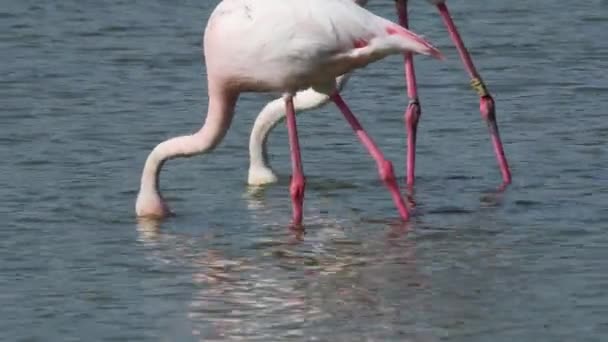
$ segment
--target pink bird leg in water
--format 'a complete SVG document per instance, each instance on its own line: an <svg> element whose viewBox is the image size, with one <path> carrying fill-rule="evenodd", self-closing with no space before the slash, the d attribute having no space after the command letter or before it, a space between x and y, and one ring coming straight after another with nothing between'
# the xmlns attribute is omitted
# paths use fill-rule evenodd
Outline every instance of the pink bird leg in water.
<svg viewBox="0 0 608 342"><path fill-rule="evenodd" d="M305 179L303 171L298 135L297 130L293 100L293 96L287 96L285 100L286 101L287 121L292 167L292 179L290 187L290 194L292 201L293 222L298 223L302 222L303 214L302 212L305 186Z"/></svg>
<svg viewBox="0 0 608 342"><path fill-rule="evenodd" d="M224 0L217 5L208 21L204 36L204 51L207 70L209 104L204 126L194 134L169 139L157 145L148 156L143 169L140 188L136 203L137 216L161 218L171 214L158 188L161 166L168 160L179 157L189 157L211 151L220 143L230 126L239 94L243 92L283 92L292 160L293 174L290 188L294 225L301 225L305 182L301 160L293 97L298 91L309 88L332 98L376 161L381 178L388 186L401 218L408 220L408 211L400 194L390 162L384 158L377 147L364 131L339 95L335 82L337 77L379 60L389 55L413 52L441 58L440 52L424 39L392 22L371 13L348 0L285 0L278 2L251 0Z"/></svg>
<svg viewBox="0 0 608 342"><path fill-rule="evenodd" d="M395 176L392 162L386 159L382 153L348 107L340 95L336 92L329 97L331 98L341 111L362 143L377 163L378 172L382 181L383 181L389 190L402 218L407 219L409 215L407 208L400 193L398 185Z"/></svg>
<svg viewBox="0 0 608 342"><path fill-rule="evenodd" d="M480 97L480 109L482 117L487 123L495 153L503 179L502 188L511 183L511 176L496 122L495 103L474 65L471 57L451 17L444 0L427 0L437 7L451 38L457 49L467 72L471 78L471 85ZM405 114L407 134L407 183L409 187L413 187L415 180L415 165L416 133L421 111L418 95L412 54L405 54L405 70L408 90L409 104ZM407 0L395 0L400 24L408 29Z"/></svg>
<svg viewBox="0 0 608 342"><path fill-rule="evenodd" d="M451 37L457 48L467 71L471 79L471 85L480 97L480 109L483 119L487 122L497 160L499 164L505 185L511 183L511 174L504 152L503 146L499 134L498 126L496 120L495 103L493 98L487 89L485 84L481 78L474 65L471 57L465 46L444 2L439 2L437 6L443 20L447 27Z"/></svg>
<svg viewBox="0 0 608 342"><path fill-rule="evenodd" d="M410 188L413 187L415 179L415 151L418 123L421 113L421 109L418 96L416 78L412 53L406 53L404 59L407 88L407 93L409 100L405 115L407 134L407 184ZM399 22L404 28L408 28L407 0L397 0L396 3L399 20Z"/></svg>
<svg viewBox="0 0 608 342"><path fill-rule="evenodd" d="M498 131L494 105L494 101L480 77L473 64L472 60L461 39L450 15L444 0L426 0L432 4L437 6L468 73L472 79L471 84L480 96L480 107L482 116L488 125L503 180L503 188L511 182L511 176ZM256 119L251 133L249 146L250 164L248 175L248 183L252 185L260 185L276 182L277 178L270 166L267 154L267 138L270 132L285 115L282 99L276 99L265 106ZM404 58L407 92L409 101L405 114L405 118L407 134L407 173L407 185L411 189L415 182L415 166L417 129L421 114L421 107L419 99L412 53L405 53ZM330 97L325 94L316 92L312 88L297 92L294 98L294 107L300 112L320 107L330 102ZM403 27L408 28L407 0L395 0L399 21ZM351 74L345 74L336 79L337 88L340 89L345 86ZM362 0L354 1L363 7L369 1Z"/></svg>

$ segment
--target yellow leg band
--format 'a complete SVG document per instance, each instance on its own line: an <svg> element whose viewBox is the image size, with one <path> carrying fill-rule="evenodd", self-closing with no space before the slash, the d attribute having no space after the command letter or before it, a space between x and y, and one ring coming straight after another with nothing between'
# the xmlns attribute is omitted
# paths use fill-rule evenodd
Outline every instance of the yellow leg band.
<svg viewBox="0 0 608 342"><path fill-rule="evenodd" d="M476 91L479 96L482 97L489 95L489 93L485 85L481 79L477 78L473 78L470 83L472 88Z"/></svg>

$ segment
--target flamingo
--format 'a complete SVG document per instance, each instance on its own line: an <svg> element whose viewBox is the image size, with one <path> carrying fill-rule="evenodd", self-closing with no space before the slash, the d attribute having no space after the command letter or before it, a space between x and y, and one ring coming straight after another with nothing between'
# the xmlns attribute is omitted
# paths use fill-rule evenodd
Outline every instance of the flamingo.
<svg viewBox="0 0 608 342"><path fill-rule="evenodd" d="M440 51L415 33L395 23L371 13L350 0L292 0L272 1L250 0L224 0L215 7L206 25L203 40L203 47L207 72L208 92L208 111L202 128L194 134L172 138L158 144L149 154L144 165L135 210L138 217L162 218L172 214L159 189L159 179L161 168L166 161L179 157L189 157L209 152L220 143L230 126L239 94L245 92L280 92L285 105L293 175L290 186L290 194L292 205L292 223L296 226L301 225L305 183L300 154L293 97L299 91L309 88L326 95L334 102L376 162L380 177L388 188L401 218L407 220L409 215L394 175L393 167L363 128L336 89L335 78L358 68L362 68L391 54L417 53L443 59Z"/></svg>
<svg viewBox="0 0 608 342"><path fill-rule="evenodd" d="M480 109L482 118L486 121L490 134L494 150L503 179L503 187L511 183L511 175L500 137L496 118L495 103L493 98L475 67L471 57L452 19L447 6L444 0L426 0L436 6L458 51L467 72L471 79L471 85L480 97ZM253 185L261 185L276 182L277 178L270 165L267 156L267 147L266 142L271 130L284 118L285 114L281 99L277 99L270 102L264 107L255 120L250 137L249 148L250 164L248 174L248 184ZM413 187L415 180L415 155L417 128L421 113L421 106L419 100L412 53L406 53L404 57L405 72L409 102L405 114L407 136L406 181L409 188ZM297 93L294 98L294 106L300 112L321 107L330 101L329 96L310 88ZM408 28L407 0L395 0L399 21L404 28ZM337 88L341 89L347 84L350 74L340 76L336 80ZM361 6L365 6L368 0L353 0Z"/></svg>

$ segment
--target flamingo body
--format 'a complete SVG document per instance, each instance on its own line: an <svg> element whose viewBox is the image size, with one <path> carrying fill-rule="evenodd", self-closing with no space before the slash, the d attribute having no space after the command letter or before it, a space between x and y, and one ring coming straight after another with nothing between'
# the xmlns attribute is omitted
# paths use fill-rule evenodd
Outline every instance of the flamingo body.
<svg viewBox="0 0 608 342"><path fill-rule="evenodd" d="M471 84L480 97L480 110L482 117L487 123L496 156L503 178L502 188L511 182L511 175L498 130L494 101L487 88L476 69L450 15L444 0L426 0L431 4L436 6L457 49L467 72L471 78ZM267 138L270 132L286 115L279 98L268 103L261 111L256 119L250 135L249 153L250 165L248 175L248 184L253 185L261 185L275 182L277 177L270 166L267 155ZM418 96L417 85L412 54L405 54L405 73L407 84L407 94L409 101L404 117L407 131L407 187L413 187L415 176L415 156L417 128L421 114L421 107ZM294 104L297 110L308 110L320 107L331 101L326 94L317 92L312 88L297 93L294 98ZM408 29L407 0L394 0L399 18L399 24ZM336 85L340 89L346 85L350 75L346 74L336 79ZM364 0L354 0L358 5L365 6L368 1Z"/></svg>
<svg viewBox="0 0 608 342"><path fill-rule="evenodd" d="M147 158L142 174L140 189L136 204L137 216L166 217L170 212L160 193L159 186L160 169L167 160L178 157L188 157L210 151L219 144L229 128L239 94L243 92L278 92L290 99L298 91L312 87L316 91L327 95L336 94L335 78L392 54L403 53L417 53L441 57L440 52L424 39L394 23L363 9L350 0L288 0L274 1L252 0L224 0L218 4L210 16L204 35L204 50L207 72L209 102L207 115L203 126L197 133L170 139L157 145Z"/></svg>
<svg viewBox="0 0 608 342"><path fill-rule="evenodd" d="M293 93L312 86L326 93L333 91L335 77L385 57L390 54L409 51L425 54L438 54L436 50L421 38L391 22L375 15L357 6L350 0L269 1L251 0L223 0L211 14L205 36L205 54L208 70L241 91L268 92L272 91Z"/></svg>

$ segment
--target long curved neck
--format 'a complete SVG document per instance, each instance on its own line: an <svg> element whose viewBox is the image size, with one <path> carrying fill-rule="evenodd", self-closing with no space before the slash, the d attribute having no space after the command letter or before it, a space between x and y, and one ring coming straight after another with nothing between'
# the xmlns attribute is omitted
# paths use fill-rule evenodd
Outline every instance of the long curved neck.
<svg viewBox="0 0 608 342"><path fill-rule="evenodd" d="M238 93L230 92L224 89L213 89L210 83L208 111L203 127L197 132L191 135L180 136L169 139L157 145L149 155L146 161L142 174L140 191L145 192L154 192L159 193L159 177L160 171L164 163L168 160L179 157L189 157L207 152L211 150L220 143L229 128L234 112L235 105L238 98Z"/></svg>
<svg viewBox="0 0 608 342"><path fill-rule="evenodd" d="M260 167L266 167L268 164L268 158L266 142L269 132L280 122L284 115L285 106L282 98L280 98L272 101L267 104L258 115L254 123L250 136L249 146L250 162L252 165Z"/></svg>
<svg viewBox="0 0 608 342"><path fill-rule="evenodd" d="M268 103L261 111L258 115L255 121L251 132L249 144L250 163L254 166L259 167L268 167L267 139L270 132L285 116L285 102L281 97ZM315 91L311 87L305 90L297 92L293 99L296 112L297 115L302 111L312 110L321 107L329 102L329 96ZM347 73L336 78L336 89L341 90L349 79L351 74Z"/></svg>

